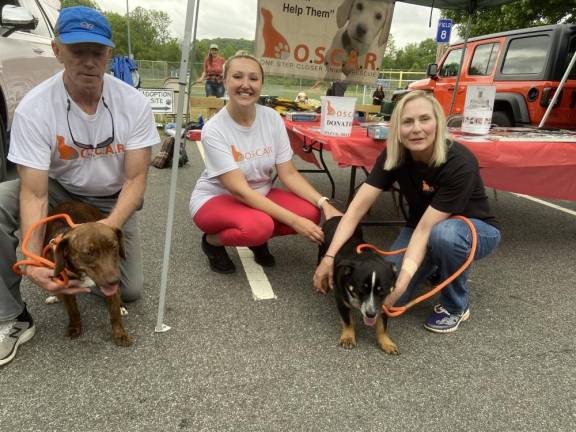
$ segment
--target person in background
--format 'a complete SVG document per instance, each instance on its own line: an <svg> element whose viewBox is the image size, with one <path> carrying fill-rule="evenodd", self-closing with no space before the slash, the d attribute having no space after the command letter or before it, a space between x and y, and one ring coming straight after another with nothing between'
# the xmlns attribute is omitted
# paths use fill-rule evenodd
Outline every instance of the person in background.
<svg viewBox="0 0 576 432"><path fill-rule="evenodd" d="M343 80L337 80L331 82L329 86L326 90L326 96L344 96L347 89L348 83ZM317 80L308 90L312 90L318 87L324 80Z"/></svg>
<svg viewBox="0 0 576 432"><path fill-rule="evenodd" d="M375 91L374 90L373 97L372 95L373 99L372 105L382 105L382 101L384 100L385 96L384 89L380 86L379 85Z"/></svg>
<svg viewBox="0 0 576 432"><path fill-rule="evenodd" d="M337 81L332 81L326 92L326 96L344 96L347 89L348 84L346 81L342 80L335 80Z"/></svg>
<svg viewBox="0 0 576 432"><path fill-rule="evenodd" d="M386 146L365 183L360 188L339 224L331 244L316 270L314 277L315 288L323 293L333 286L334 256L349 238L362 218L374 203L383 190L389 190L396 181L409 206L409 218L390 250L408 248L404 253L389 257L399 271L395 286L383 301L386 306L403 306L410 300L416 287L429 278L436 283L446 280L461 267L470 253L472 240L469 227L463 220L450 218L454 214L469 218L475 228L478 238L475 260L481 259L494 251L500 242L499 224L491 212L475 156L463 145L447 138L445 117L441 106L433 96L419 90L409 93L400 100L393 112ZM471 271L470 267L441 291L438 303L424 325L427 330L439 333L454 332L470 315L470 289L468 278Z"/></svg>
<svg viewBox="0 0 576 432"><path fill-rule="evenodd" d="M20 292L21 277L11 270L17 256L18 239L15 233L20 221L20 231L24 233L48 213L49 208L66 201L82 201L96 207L107 216L98 222L123 230L126 256L120 263L121 275L120 292L123 302L135 301L140 297L144 282L136 211L142 207L152 146L160 142L149 101L135 88L105 72L114 46L110 26L105 16L95 9L79 6L62 9L56 24L52 50L64 69L27 93L16 109L12 126L8 159L17 165L19 179L0 184L0 366L14 359L18 346L34 337L36 327ZM33 283L51 295L89 292L90 288L79 288L80 280L71 280L64 288L52 281L53 269L28 265L23 272ZM28 249L38 256L42 253L43 229L36 229L29 238Z"/></svg>
<svg viewBox="0 0 576 432"><path fill-rule="evenodd" d="M208 258L211 270L221 273L233 273L236 267L226 252L225 246L247 246L251 249L258 264L268 267L275 265L275 258L269 251L267 243L271 237L298 234L315 243L323 242L323 232L318 224L322 210L326 219L341 214L321 194L317 192L297 170L292 161L292 152L287 132L281 117L275 110L257 103L261 94L264 77L262 66L256 58L247 54L239 54L228 59L224 68L224 83L229 99L226 106L207 122L202 130L202 144L204 148L206 168L197 181L190 200L190 209L194 222L203 232L201 247ZM287 190L272 187L274 170Z"/></svg>
<svg viewBox="0 0 576 432"><path fill-rule="evenodd" d="M193 83L205 81L205 95L208 96L223 97L225 92L223 81L223 68L225 61L223 57L219 55L219 48L217 44L211 44L209 50L208 54L204 60L203 67L203 71L201 77Z"/></svg>

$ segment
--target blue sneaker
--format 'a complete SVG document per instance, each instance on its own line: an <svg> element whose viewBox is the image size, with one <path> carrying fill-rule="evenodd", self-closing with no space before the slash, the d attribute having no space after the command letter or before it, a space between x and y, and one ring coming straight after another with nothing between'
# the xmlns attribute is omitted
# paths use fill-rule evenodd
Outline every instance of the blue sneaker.
<svg viewBox="0 0 576 432"><path fill-rule="evenodd" d="M447 333L456 331L460 323L469 319L470 315L469 309L466 309L463 313L453 314L449 313L445 308L439 304L434 307L434 311L425 322L424 326L427 330L438 333Z"/></svg>

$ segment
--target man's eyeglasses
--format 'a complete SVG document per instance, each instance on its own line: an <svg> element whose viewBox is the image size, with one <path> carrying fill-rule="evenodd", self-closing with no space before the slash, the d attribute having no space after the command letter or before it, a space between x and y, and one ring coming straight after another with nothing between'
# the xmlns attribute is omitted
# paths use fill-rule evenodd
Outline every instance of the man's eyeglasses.
<svg viewBox="0 0 576 432"><path fill-rule="evenodd" d="M71 107L71 103L69 97L67 100L67 122L71 138L75 146L86 149L102 148L108 146L114 142L114 122L112 113L105 101L103 96L102 101L104 106L109 112L112 124L112 136L94 146L89 144L85 144L80 142L75 139L72 133L69 120L69 115Z"/></svg>

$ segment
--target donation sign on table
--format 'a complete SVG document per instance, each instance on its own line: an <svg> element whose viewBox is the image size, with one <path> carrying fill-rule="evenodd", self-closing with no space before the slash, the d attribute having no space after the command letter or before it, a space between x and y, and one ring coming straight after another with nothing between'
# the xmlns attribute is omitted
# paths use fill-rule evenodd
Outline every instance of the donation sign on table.
<svg viewBox="0 0 576 432"><path fill-rule="evenodd" d="M347 137L351 135L354 116L356 98L352 97L321 96L321 133L325 135Z"/></svg>

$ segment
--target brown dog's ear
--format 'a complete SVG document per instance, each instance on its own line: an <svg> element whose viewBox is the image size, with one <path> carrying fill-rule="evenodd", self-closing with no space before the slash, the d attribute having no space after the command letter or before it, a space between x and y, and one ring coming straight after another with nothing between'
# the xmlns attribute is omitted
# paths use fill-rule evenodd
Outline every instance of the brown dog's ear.
<svg viewBox="0 0 576 432"><path fill-rule="evenodd" d="M355 1L356 0L344 0L342 4L338 7L337 12L337 24L338 28L342 28L345 25L349 18L352 7Z"/></svg>
<svg viewBox="0 0 576 432"><path fill-rule="evenodd" d="M395 4L394 1L389 1L387 0L385 5L386 9L385 14L384 12L383 22L379 32L378 43L379 47L386 45L389 36L393 15L394 8Z"/></svg>
<svg viewBox="0 0 576 432"><path fill-rule="evenodd" d="M124 237L122 229L118 228L115 228L115 230L118 242L119 248L119 255L122 259L126 259L126 254L124 242Z"/></svg>
<svg viewBox="0 0 576 432"><path fill-rule="evenodd" d="M65 237L63 237L53 250L54 260L55 265L54 272L54 276L59 275L66 267L66 258L68 254L69 249L68 244L68 239Z"/></svg>

